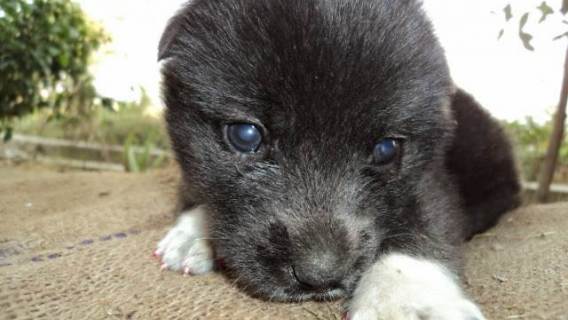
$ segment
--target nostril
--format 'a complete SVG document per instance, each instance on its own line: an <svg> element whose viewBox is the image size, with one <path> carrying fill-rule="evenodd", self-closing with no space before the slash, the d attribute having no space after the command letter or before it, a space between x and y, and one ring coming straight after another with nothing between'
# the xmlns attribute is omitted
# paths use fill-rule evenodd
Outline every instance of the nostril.
<svg viewBox="0 0 568 320"><path fill-rule="evenodd" d="M299 284L306 289L311 290L325 290L338 288L340 280L334 277L330 277L325 275L317 270L312 270L306 271L301 268L302 267L292 266L293 275Z"/></svg>

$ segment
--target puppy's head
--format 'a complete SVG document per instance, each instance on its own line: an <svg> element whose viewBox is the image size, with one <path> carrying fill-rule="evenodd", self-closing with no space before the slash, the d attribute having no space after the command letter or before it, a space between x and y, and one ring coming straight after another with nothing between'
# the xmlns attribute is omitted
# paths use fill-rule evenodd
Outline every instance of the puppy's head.
<svg viewBox="0 0 568 320"><path fill-rule="evenodd" d="M451 131L447 105L451 84L443 53L418 3L411 0L195 0L180 11L171 21L160 43L160 59L164 59L163 74L168 127L173 146L193 200L207 205L211 212L209 226L215 249L238 284L254 295L276 300L326 299L350 292L361 273L387 245L389 239L407 228L411 217L403 216L418 206L419 186L426 168L439 165Z"/></svg>

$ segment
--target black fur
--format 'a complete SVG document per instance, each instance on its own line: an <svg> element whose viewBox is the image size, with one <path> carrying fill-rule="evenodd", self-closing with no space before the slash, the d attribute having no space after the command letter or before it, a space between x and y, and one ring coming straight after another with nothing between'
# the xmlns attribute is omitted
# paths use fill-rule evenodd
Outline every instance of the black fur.
<svg viewBox="0 0 568 320"><path fill-rule="evenodd" d="M469 238L495 225L502 213L517 207L520 203L520 186L510 144L503 130L495 120L468 94L461 89L452 98L453 115L458 124L452 146L449 150L446 161L450 172L456 177L468 217L466 237Z"/></svg>
<svg viewBox="0 0 568 320"><path fill-rule="evenodd" d="M353 291L362 272L386 251L400 251L441 261L454 270L459 271L459 247L464 239L494 224L504 211L518 205L518 184L510 148L498 125L470 98L459 89L456 94L442 50L416 0L195 0L174 16L160 43L159 57L166 60L163 68L164 98L168 107L166 117L172 143L183 173L184 185L180 196L186 207L205 203L210 210L209 227L217 255L224 260L228 272L243 289L253 295L274 300L330 299ZM251 122L262 128L265 141L258 152L250 156L234 153L225 140L223 126L237 122ZM403 140L403 152L395 163L380 167L372 162L373 146L385 136Z"/></svg>

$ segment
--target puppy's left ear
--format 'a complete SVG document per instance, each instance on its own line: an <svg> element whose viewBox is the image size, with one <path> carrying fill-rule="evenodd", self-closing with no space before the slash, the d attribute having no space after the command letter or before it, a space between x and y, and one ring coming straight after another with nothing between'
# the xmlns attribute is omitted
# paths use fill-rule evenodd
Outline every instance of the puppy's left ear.
<svg viewBox="0 0 568 320"><path fill-rule="evenodd" d="M173 50L175 46L177 38L183 27L185 14L187 8L185 7L176 13L176 15L170 19L167 25L165 30L162 35L159 43L158 52L158 61L169 58L173 57Z"/></svg>

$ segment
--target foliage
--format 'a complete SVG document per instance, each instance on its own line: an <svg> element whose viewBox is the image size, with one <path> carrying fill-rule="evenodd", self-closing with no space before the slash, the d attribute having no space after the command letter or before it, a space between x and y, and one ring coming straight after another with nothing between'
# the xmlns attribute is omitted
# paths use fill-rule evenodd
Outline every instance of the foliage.
<svg viewBox="0 0 568 320"><path fill-rule="evenodd" d="M45 137L98 143L108 145L122 145L125 150L123 154L112 154L96 155L91 152L79 153L76 149L71 153L63 153L58 156L112 162L122 162L127 170L133 172L141 172L154 168L160 167L168 163L168 158L162 155L154 155L150 152L155 149L169 150L169 143L161 117L149 114L148 109L150 105L147 95L143 92L139 101L131 102L115 102L108 108L95 108L86 114L70 116L66 114L53 118L47 110L39 111L14 121L14 129L20 133Z"/></svg>
<svg viewBox="0 0 568 320"><path fill-rule="evenodd" d="M19 118L40 108L50 108L55 116L70 108L84 110L92 107L97 96L88 71L88 66L91 55L104 43L109 40L101 28L95 25L86 18L80 7L69 0L0 0L0 129L9 127L15 118Z"/></svg>
<svg viewBox="0 0 568 320"><path fill-rule="evenodd" d="M559 175L559 171L563 171L561 181L566 182L568 176L566 172L566 155L568 154L565 140L564 139L566 110L568 91L564 90L568 87L568 54L567 52L561 96L553 120L543 128L536 126L534 122L527 121L528 132L518 132L520 139L527 139L520 151L521 160L524 166L525 177L532 181L538 177L538 186L536 194L537 201L545 202L549 194L550 183ZM559 14L544 0L535 9L540 12L539 25L551 17L557 18L560 26L562 26L553 40L568 38L568 21L566 17L568 10L568 0L561 0L561 6L558 10ZM524 29L533 10L523 13L519 21L518 35L525 48L531 51L536 50L531 43L533 36ZM505 20L509 23L514 17L513 8L510 3L504 8ZM504 30L499 31L499 39L503 36ZM517 126L512 127L517 130L525 128ZM542 135L550 137L542 139ZM529 163L533 165L527 167Z"/></svg>
<svg viewBox="0 0 568 320"><path fill-rule="evenodd" d="M165 155L152 156L151 151L155 148L154 139L156 138L151 136L143 142L141 152L136 152L135 148L139 148L140 142L136 141L134 135L130 135L127 139L124 145L125 151L124 157L126 170L130 172L144 172L151 168L156 168L161 166L166 159Z"/></svg>
<svg viewBox="0 0 568 320"><path fill-rule="evenodd" d="M149 114L148 110L149 104L147 96L144 92L139 101L129 102L115 102L110 108L96 108L83 115L62 115L54 118L48 110L29 115L14 122L14 129L24 134L37 135L52 138L58 138L79 141L94 142L104 144L124 145L129 141L135 144L143 145L150 141L156 148L167 149L169 144L161 118Z"/></svg>
<svg viewBox="0 0 568 320"><path fill-rule="evenodd" d="M517 155L520 161L521 169L526 180L531 181L536 180L540 164L545 156L548 143L548 139L552 131L552 122L543 123L539 123L530 117L528 117L523 121L504 122L504 124L509 134L513 139ZM568 142L564 141L560 150L559 161L559 165L564 166L568 165Z"/></svg>
<svg viewBox="0 0 568 320"><path fill-rule="evenodd" d="M525 30L526 25L530 18L531 14L540 14L540 17L538 21L539 24L545 22L550 16L561 20L564 26L566 26L564 30L560 30L558 34L553 37L553 40L558 40L564 38L568 38L568 21L564 19L568 11L568 0L563 0L561 6L557 11L562 15L555 15L556 11L548 3L548 1L542 1L540 5L534 8L534 12L525 12L520 16L519 21L518 35L524 46L527 50L534 51L535 49L531 42L533 38L532 34L531 34ZM503 8L504 17L506 22L510 22L515 16L513 5L509 4ZM505 33L504 29L500 29L498 38L501 38Z"/></svg>

